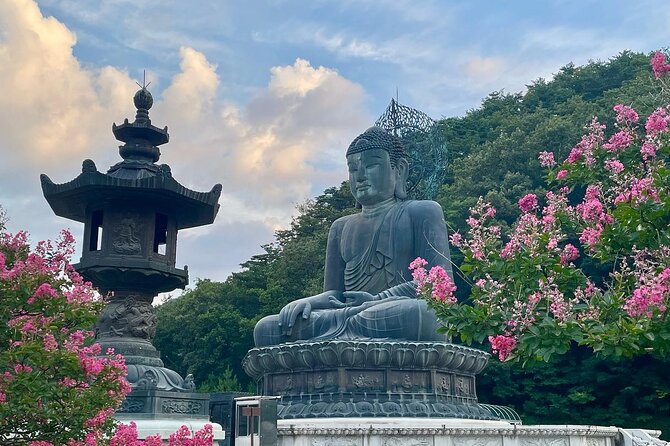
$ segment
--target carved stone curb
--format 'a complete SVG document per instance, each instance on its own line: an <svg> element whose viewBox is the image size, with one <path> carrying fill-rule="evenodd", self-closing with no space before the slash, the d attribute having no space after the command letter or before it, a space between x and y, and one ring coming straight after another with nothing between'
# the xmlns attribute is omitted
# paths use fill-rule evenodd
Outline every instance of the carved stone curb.
<svg viewBox="0 0 670 446"><path fill-rule="evenodd" d="M354 402L329 402L278 404L278 418L283 419L291 419L349 417L364 417L387 418L401 417L473 419L480 420L494 420L498 419L485 408L476 403L462 404L456 404L436 402L422 402L418 401L404 402L397 401L375 402L362 401Z"/></svg>
<svg viewBox="0 0 670 446"><path fill-rule="evenodd" d="M457 371L464 374L475 375L484 369L490 356L487 352L448 343L423 342L332 340L334 341L293 343L283 344L275 346L255 348L249 351L243 361L243 366L247 374L257 380L269 373L278 373L338 367L361 367L409 369L413 368L426 369L438 369L448 371Z"/></svg>
<svg viewBox="0 0 670 446"><path fill-rule="evenodd" d="M412 436L423 435L437 435L500 436L522 436L526 437L541 436L580 436L614 438L618 435L619 429L615 427L593 426L534 426L512 425L508 428L494 427L468 427L464 428L438 427L413 428L377 427L356 428L336 427L323 428L288 426L278 426L278 435L283 436L310 435L326 435L349 436L372 435Z"/></svg>

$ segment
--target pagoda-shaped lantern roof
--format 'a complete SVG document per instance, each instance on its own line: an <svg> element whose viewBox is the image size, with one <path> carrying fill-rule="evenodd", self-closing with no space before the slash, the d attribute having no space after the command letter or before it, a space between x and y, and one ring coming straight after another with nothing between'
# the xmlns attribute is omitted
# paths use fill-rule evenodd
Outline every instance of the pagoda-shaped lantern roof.
<svg viewBox="0 0 670 446"><path fill-rule="evenodd" d="M209 192L199 192L188 189L175 180L172 176L170 167L165 164L156 164L160 157L159 145L169 142L167 127L162 129L152 125L149 116L149 111L154 101L149 91L144 86L134 95L134 103L137 109L135 121L131 123L127 119L120 125L113 124L112 129L116 139L124 143L118 150L123 160L108 169L106 173L98 171L93 161L88 159L82 163L82 172L73 180L62 184L55 184L47 175L41 174L42 189L45 197L56 215L81 222L85 222L88 208L93 204L111 200L132 200L138 202L148 201L170 209L178 230L210 224L213 222L219 208L218 201L222 188L220 184L216 184Z"/></svg>

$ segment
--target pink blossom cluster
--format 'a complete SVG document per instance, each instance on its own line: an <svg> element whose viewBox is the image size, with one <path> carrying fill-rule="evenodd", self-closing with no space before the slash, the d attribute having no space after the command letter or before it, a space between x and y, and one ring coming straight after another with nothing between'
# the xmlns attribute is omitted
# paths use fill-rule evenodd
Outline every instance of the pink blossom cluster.
<svg viewBox="0 0 670 446"><path fill-rule="evenodd" d="M454 294L457 288L446 270L440 266L433 266L428 273L424 267L429 263L425 259L418 257L410 263L409 268L412 272L412 276L417 288L417 294L429 297L440 302L454 304L457 300Z"/></svg>
<svg viewBox="0 0 670 446"><path fill-rule="evenodd" d="M606 150L614 152L623 150L627 148L632 144L634 140L633 136L630 131L625 130L621 130L610 137L607 143L603 144L603 146Z"/></svg>
<svg viewBox="0 0 670 446"><path fill-rule="evenodd" d="M651 318L655 315L659 316L666 312L670 294L670 268L668 264L670 260L670 250L667 246L657 251L646 249L636 251L633 258L634 262L632 270L627 270L627 266L622 266L619 272L623 276L632 274L636 279L636 285L630 297L626 299L623 309L632 317L638 318L643 317Z"/></svg>
<svg viewBox="0 0 670 446"><path fill-rule="evenodd" d="M489 336L488 339L492 347L493 352L497 353L500 361L505 361L517 345L517 339L512 336L498 335L496 336Z"/></svg>
<svg viewBox="0 0 670 446"><path fill-rule="evenodd" d="M632 178L630 185L630 189L624 191L618 194L613 202L616 204L624 202L631 202L635 205L639 205L650 200L656 203L660 203L659 191L654 184L654 179L651 177L647 177L643 178Z"/></svg>
<svg viewBox="0 0 670 446"><path fill-rule="evenodd" d="M626 126L637 123L639 120L639 116L637 112L632 107L622 104L618 104L613 107L613 109L616 113L616 123L621 126Z"/></svg>
<svg viewBox="0 0 670 446"><path fill-rule="evenodd" d="M56 242L40 242L31 250L26 232L13 235L0 231L0 291L5 309L9 309L5 322L9 336L8 349L0 350L0 362L10 365L0 377L0 404L7 405L4 409L6 414L11 415L14 394L30 391L34 385L42 392L49 387L49 399L35 398L34 417L44 419L44 411L54 414L53 407L69 409L81 401L95 399L99 409L83 422L89 431L81 442L69 441L70 445L93 445L103 441L112 413L130 391L130 387L125 378L127 370L122 356L110 354L103 356L99 345L93 342L93 332L79 329L81 325L90 326L99 309L94 290L70 265L69 259L74 251L74 237L65 230ZM101 390L107 399L100 399ZM49 444L47 441L33 444ZM83 411L82 416L90 416ZM23 417L24 408L20 408Z"/></svg>
<svg viewBox="0 0 670 446"><path fill-rule="evenodd" d="M541 166L544 167L552 167L556 165L556 161L555 161L553 152L543 151L544 152L540 152L538 158Z"/></svg>
<svg viewBox="0 0 670 446"><path fill-rule="evenodd" d="M136 423L132 421L128 425L119 423L116 432L109 442L109 446L161 446L165 444L159 435L151 436L144 439L138 439L138 435ZM213 430L211 424L207 424L200 430L192 433L186 426L182 426L177 432L170 435L167 441L167 446L211 446L213 443Z"/></svg>
<svg viewBox="0 0 670 446"><path fill-rule="evenodd" d="M566 161L569 164L573 164L583 158L585 166L591 166L595 164L595 158L594 153L597 147L601 145L604 140L604 131L605 125L598 122L597 118L594 117L590 124L587 127L588 133L582 137L581 141L577 145L573 147Z"/></svg>
<svg viewBox="0 0 670 446"><path fill-rule="evenodd" d="M660 79L662 77L667 73L670 72L670 64L668 64L665 55L661 51L657 51L652 57L650 62L651 62L652 69L656 79Z"/></svg>
<svg viewBox="0 0 670 446"><path fill-rule="evenodd" d="M480 197L477 203L470 210L470 216L465 220L469 227L467 240L465 245L460 246L465 251L469 251L474 259L479 260L485 260L485 253L489 250L487 246L495 245L500 238L501 230L499 226L489 224L489 221L496 215L496 209Z"/></svg>
<svg viewBox="0 0 670 446"><path fill-rule="evenodd" d="M518 203L520 210L524 213L530 212L538 207L538 200L537 195L530 193L519 199Z"/></svg>
<svg viewBox="0 0 670 446"><path fill-rule="evenodd" d="M545 279L540 279L539 281L540 293L542 298L546 299L549 304L549 310L553 317L561 323L565 323L572 315L572 301L567 300L555 282L553 276L550 276Z"/></svg>
<svg viewBox="0 0 670 446"><path fill-rule="evenodd" d="M659 107L653 112L648 117L645 125L645 129L648 137L653 138L660 134L668 131L668 122L670 119L670 115L667 107Z"/></svg>

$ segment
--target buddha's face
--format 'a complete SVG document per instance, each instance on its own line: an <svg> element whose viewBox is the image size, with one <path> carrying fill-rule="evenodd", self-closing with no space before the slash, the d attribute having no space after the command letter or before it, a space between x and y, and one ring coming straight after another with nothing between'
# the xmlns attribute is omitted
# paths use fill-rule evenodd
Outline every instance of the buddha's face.
<svg viewBox="0 0 670 446"><path fill-rule="evenodd" d="M374 205L382 202L394 196L397 179L395 169L392 168L388 152L382 149L369 149L358 153L351 154L347 157L347 161L349 173L349 183L353 195L360 204L364 206Z"/></svg>

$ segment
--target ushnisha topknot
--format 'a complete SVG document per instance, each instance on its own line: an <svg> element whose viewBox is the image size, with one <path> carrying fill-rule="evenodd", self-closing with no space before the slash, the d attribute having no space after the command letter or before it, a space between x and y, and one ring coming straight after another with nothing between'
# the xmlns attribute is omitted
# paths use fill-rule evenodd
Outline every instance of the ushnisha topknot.
<svg viewBox="0 0 670 446"><path fill-rule="evenodd" d="M353 154L362 152L371 149L382 149L388 152L390 160L391 166L395 168L397 163L398 159L402 158L407 159L406 152L400 139L377 126L373 126L354 139L348 148L346 156Z"/></svg>

